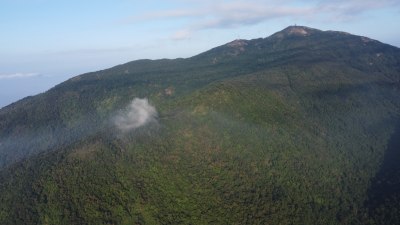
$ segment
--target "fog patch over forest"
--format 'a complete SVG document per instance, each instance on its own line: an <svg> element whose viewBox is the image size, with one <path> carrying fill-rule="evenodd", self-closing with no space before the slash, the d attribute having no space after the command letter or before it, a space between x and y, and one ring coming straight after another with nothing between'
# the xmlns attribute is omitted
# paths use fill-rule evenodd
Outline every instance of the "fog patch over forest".
<svg viewBox="0 0 400 225"><path fill-rule="evenodd" d="M145 125L152 122L156 122L157 114L156 108L149 103L147 98L139 99L141 98L134 98L131 103L127 106L125 110L121 112L116 116L115 116L113 120L116 127L122 131L127 132L135 129Z"/></svg>

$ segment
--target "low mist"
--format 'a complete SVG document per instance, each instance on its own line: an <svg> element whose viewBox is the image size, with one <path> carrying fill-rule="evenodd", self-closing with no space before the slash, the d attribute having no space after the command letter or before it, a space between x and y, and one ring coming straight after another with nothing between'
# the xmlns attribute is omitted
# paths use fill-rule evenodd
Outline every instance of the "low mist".
<svg viewBox="0 0 400 225"><path fill-rule="evenodd" d="M148 99L144 98L145 99L135 98L127 107L125 111L122 112L114 118L114 122L117 127L122 131L130 131L145 125L151 122L156 122L157 112L155 107L149 104Z"/></svg>

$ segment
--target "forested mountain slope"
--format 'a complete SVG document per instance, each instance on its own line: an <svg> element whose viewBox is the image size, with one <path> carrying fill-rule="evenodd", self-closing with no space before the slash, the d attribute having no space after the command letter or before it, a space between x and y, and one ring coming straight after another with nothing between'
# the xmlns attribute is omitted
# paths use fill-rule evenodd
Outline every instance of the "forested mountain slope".
<svg viewBox="0 0 400 225"><path fill-rule="evenodd" d="M291 26L266 38L250 40L237 40L187 59L138 60L104 70L77 76L39 95L23 99L0 110L0 224L395 224L400 223L400 175L399 131L400 127L400 49L368 38L335 31L323 31L305 27Z"/></svg>

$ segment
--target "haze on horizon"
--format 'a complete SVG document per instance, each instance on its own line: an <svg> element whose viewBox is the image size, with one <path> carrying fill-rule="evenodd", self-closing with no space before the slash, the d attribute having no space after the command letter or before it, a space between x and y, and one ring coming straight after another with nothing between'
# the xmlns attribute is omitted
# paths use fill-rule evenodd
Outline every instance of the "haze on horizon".
<svg viewBox="0 0 400 225"><path fill-rule="evenodd" d="M79 0L63 1L37 0L0 0L0 25L2 29L0 59L0 108L28 95L33 95L44 91L64 80L79 74L106 68L137 59L148 58L153 59L166 58L189 57L236 39L249 39L268 36L290 25L298 24L323 30L336 30L369 37L396 46L400 46L400 31L398 23L400 19L400 0L383 0L379 1L367 0L290 0L286 1L270 0L234 0L230 1L192 0L171 0L165 1L157 0L144 2L126 0L110 1Z"/></svg>

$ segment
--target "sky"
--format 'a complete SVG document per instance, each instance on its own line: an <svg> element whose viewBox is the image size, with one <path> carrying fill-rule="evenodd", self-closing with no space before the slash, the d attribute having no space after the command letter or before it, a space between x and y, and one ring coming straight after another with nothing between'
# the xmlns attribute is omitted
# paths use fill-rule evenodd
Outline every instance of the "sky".
<svg viewBox="0 0 400 225"><path fill-rule="evenodd" d="M107 68L138 59L149 59L189 57L236 39L251 39L268 36L289 26L297 24L324 30L336 30L369 37L395 46L400 47L400 0L229 0L150 0L144 1L122 0L0 0L0 108L26 96L38 94L69 78L84 73Z"/></svg>

